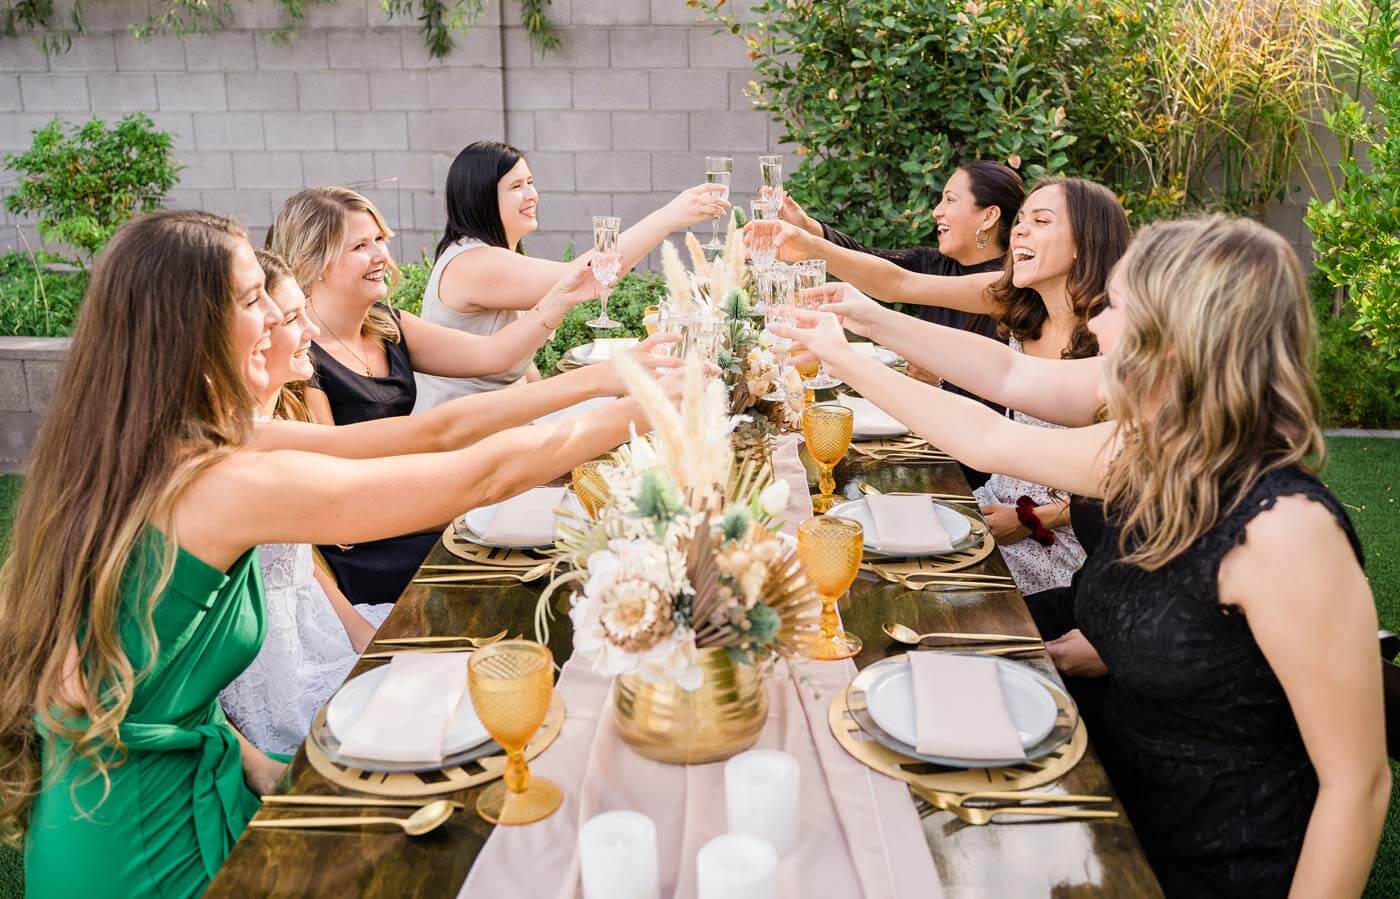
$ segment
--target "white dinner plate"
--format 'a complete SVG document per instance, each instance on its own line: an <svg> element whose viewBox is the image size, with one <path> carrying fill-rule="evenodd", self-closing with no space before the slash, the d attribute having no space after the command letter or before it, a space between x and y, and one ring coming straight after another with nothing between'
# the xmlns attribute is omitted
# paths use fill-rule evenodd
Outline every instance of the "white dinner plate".
<svg viewBox="0 0 1400 899"><path fill-rule="evenodd" d="M640 342L640 338L630 337L628 338L608 338L575 347L564 354L573 362L582 365L588 365L608 361L617 353L623 351L631 349ZM607 349L601 352L596 347L605 340Z"/></svg>
<svg viewBox="0 0 1400 899"><path fill-rule="evenodd" d="M979 538L975 537L970 519L953 508L930 497L935 514L948 536L952 548L946 552L958 552L978 542ZM860 523L864 531L864 546L867 553L874 555L886 555L881 547L871 541L879 534L864 497L839 504L829 510L828 515L849 518ZM914 557L947 554L929 549L924 552L902 552L895 554L901 557Z"/></svg>
<svg viewBox="0 0 1400 899"><path fill-rule="evenodd" d="M554 542L553 536L547 543L495 543L486 541L482 536L492 523L501 503L473 508L454 521L454 529L458 537L465 541L485 546L515 549L539 549L553 546ZM567 489L562 505L574 513L573 518L583 518L584 510L572 491ZM560 522L569 520L556 514L555 525L556 534Z"/></svg>
<svg viewBox="0 0 1400 899"><path fill-rule="evenodd" d="M349 681L333 696L326 709L326 725L338 741L344 741L370 701L389 670L390 665L380 665ZM445 757L463 752L486 742L490 737L478 718L473 706L469 690L464 690L460 701L444 732L442 751ZM462 674L465 680L466 672L464 664Z"/></svg>
<svg viewBox="0 0 1400 899"><path fill-rule="evenodd" d="M545 424L569 419L600 408L614 401L617 397L594 397L537 418L533 420L533 424Z"/></svg>
<svg viewBox="0 0 1400 899"><path fill-rule="evenodd" d="M900 357L894 352L884 347L868 342L856 342L851 344L852 348L863 355L871 356L886 366L893 367L899 363Z"/></svg>
<svg viewBox="0 0 1400 899"><path fill-rule="evenodd" d="M1001 659L994 659L998 664L998 674L1009 717L1024 747L1028 749L1047 737L1055 725L1058 713L1054 699L1048 691L1017 665ZM866 693L867 708L875 722L892 737L913 747L918 744L911 669L905 664L891 667L868 687ZM957 729L960 722L950 721L939 722L950 729Z"/></svg>

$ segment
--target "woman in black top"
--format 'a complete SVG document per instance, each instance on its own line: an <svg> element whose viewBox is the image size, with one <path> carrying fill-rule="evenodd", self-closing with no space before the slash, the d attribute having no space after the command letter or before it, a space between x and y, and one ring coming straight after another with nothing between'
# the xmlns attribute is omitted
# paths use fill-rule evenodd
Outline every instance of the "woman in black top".
<svg viewBox="0 0 1400 899"><path fill-rule="evenodd" d="M799 313L803 328L778 329L816 352L836 375L958 459L1106 500L1106 527L1079 580L1074 618L1081 629L1059 642L1054 658L1065 672L1107 676L1107 698L1093 739L1168 897L1356 896L1364 887L1386 811L1389 789L1374 602L1360 564L1360 549L1342 506L1313 475L1324 450L1310 365L1315 330L1301 266L1284 239L1255 222L1217 217L1153 225L1139 235L1108 281L1109 306L1092 321L1103 359L1039 362L1083 373L1096 362L1107 422L1064 430L1026 427L963 399L921 387L848 349L841 324L903 353L919 335L883 330L877 304L832 304L823 312ZM1046 378L1044 407L1067 409L1084 398L1064 400L1064 379Z"/></svg>

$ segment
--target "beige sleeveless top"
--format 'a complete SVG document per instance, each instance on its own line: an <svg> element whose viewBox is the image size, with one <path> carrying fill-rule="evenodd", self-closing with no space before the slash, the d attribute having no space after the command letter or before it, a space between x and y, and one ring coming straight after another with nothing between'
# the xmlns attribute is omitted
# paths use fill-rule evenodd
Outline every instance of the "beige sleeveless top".
<svg viewBox="0 0 1400 899"><path fill-rule="evenodd" d="M441 277L448 264L460 254L485 244L479 240L464 238L446 248L435 262L425 287L421 315L424 320L462 331L487 336L494 334L515 321L522 313L518 310L477 308L473 311L459 312L449 307L443 302L439 292ZM494 375L475 378L452 378L416 373L417 398L413 411L417 413L429 410L453 398L502 388L521 382L532 361L528 358L507 371Z"/></svg>

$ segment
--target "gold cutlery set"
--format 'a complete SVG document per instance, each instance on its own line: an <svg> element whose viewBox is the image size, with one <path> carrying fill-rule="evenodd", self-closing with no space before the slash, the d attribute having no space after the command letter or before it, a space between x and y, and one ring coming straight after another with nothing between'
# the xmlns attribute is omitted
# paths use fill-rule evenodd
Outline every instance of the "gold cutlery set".
<svg viewBox="0 0 1400 899"><path fill-rule="evenodd" d="M487 564L483 563L462 563L423 565L420 570L421 574L413 579L414 584L468 584L506 581L524 583L538 579L548 574L555 564L552 560L541 561L529 559L522 563Z"/></svg>
<svg viewBox="0 0 1400 899"><path fill-rule="evenodd" d="M1039 655L1046 650L1040 637L978 633L932 632L921 634L902 624L888 622L882 629L894 641L922 650L971 652L986 655L1015 657Z"/></svg>
<svg viewBox="0 0 1400 899"><path fill-rule="evenodd" d="M442 799L427 801L377 799L337 796L287 794L262 796L263 806L281 811L310 807L355 808L412 808L412 813L405 817L383 815L375 816L310 816L270 819L257 818L249 822L249 827L256 829L332 829L383 826L397 827L409 836L420 836L438 828L465 806L461 802Z"/></svg>
<svg viewBox="0 0 1400 899"><path fill-rule="evenodd" d="M503 630L488 637L480 637L441 635L436 636L378 637L371 642L371 648L376 646L389 647L388 649L364 652L361 659L386 659L403 652L427 653L458 652L479 648L498 642L506 637L508 630Z"/></svg>
<svg viewBox="0 0 1400 899"><path fill-rule="evenodd" d="M950 462L955 461L945 453L933 447L917 435L910 434L900 437L893 437L852 443L850 448L853 453L865 460L888 462Z"/></svg>
<svg viewBox="0 0 1400 899"><path fill-rule="evenodd" d="M919 813L922 818L937 811L947 811L955 817L942 828L946 837L968 826L980 826L988 824L1032 823L1050 820L1105 820L1119 817L1119 811L1099 808L1089 809L1077 807L1083 805L1100 805L1113 802L1111 796L1022 791L980 791L962 794L943 792L911 784L910 789L919 799Z"/></svg>

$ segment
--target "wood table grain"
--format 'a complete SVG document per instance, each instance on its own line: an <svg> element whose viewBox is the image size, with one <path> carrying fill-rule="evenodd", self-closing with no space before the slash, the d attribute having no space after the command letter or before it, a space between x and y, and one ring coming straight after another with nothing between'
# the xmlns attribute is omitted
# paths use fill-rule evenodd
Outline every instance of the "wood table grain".
<svg viewBox="0 0 1400 899"><path fill-rule="evenodd" d="M474 814L475 789L455 795L469 808L429 836L412 838L382 831L245 831L206 895L212 897L454 897L492 827ZM1125 896L1157 897L1163 895L1126 817L1093 823L1054 822L968 827L945 837L946 812L924 818L925 833L947 897ZM1017 591L916 591L861 578L840 605L845 627L862 637L865 649L855 662L862 667L901 650L882 632L883 623L897 621L923 631L964 631L1035 635L1034 625ZM447 634L488 635L503 630L532 637L532 617L541 583L512 586L410 586L380 630L380 636ZM849 459L836 470L840 494L855 499L863 481L880 490L970 494L958 465L870 463ZM1113 790L1091 745L1082 762L1058 783L1070 792L1108 794ZM334 794L339 792L309 766L304 751L298 753L278 792ZM557 661L570 656L572 635L567 616L558 615L549 640ZM999 551L969 571L1008 574ZM452 562L452 558L440 544L426 562ZM1032 663L1057 678L1046 656ZM286 817L289 812L263 810L258 817ZM811 483L817 473L804 454ZM359 663L352 677L375 663Z"/></svg>

